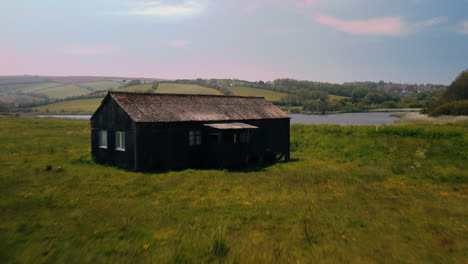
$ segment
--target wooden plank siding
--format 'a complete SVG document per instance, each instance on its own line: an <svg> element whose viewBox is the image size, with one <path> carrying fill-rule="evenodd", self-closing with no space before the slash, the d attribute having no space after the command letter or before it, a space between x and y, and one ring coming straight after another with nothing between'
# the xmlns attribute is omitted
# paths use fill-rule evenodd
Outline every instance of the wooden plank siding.
<svg viewBox="0 0 468 264"><path fill-rule="evenodd" d="M91 119L91 129L92 157L97 163L120 167L128 170L147 171L193 168L227 168L244 166L248 164L275 160L281 155L289 159L290 146L289 139L290 121L289 117L265 119L216 120L204 121L144 122L136 122L114 98L108 95ZM115 131L125 131L126 151L115 150ZM202 143L198 146L189 146L189 131L201 130ZM108 130L108 149L99 148L99 130ZM243 123L248 125L240 126L232 126L240 129L229 129L231 126L220 126L228 129L217 129L206 124L215 124L229 123ZM251 140L247 143L239 141L241 133L251 133ZM264 103L271 110L278 114L278 110L268 104ZM233 142L235 133L237 141ZM151 106L154 112L155 107Z"/></svg>

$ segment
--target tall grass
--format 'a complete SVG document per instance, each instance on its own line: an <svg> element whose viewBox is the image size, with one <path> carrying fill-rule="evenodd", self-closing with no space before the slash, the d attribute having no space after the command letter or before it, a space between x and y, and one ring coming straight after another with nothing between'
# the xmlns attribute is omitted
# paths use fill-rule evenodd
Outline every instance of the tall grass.
<svg viewBox="0 0 468 264"><path fill-rule="evenodd" d="M247 171L192 170L151 173L136 173L94 164L89 157L89 124L85 121L38 119L0 119L0 263L287 263L353 263L464 263L468 244L467 168L468 122L443 125L343 127L339 126L293 126L291 136L293 161Z"/></svg>

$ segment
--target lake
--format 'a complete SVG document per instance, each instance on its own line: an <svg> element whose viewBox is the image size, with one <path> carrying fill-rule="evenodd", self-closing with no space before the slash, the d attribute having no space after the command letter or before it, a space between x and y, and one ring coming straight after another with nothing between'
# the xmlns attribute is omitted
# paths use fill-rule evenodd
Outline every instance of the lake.
<svg viewBox="0 0 468 264"><path fill-rule="evenodd" d="M390 124L399 119L398 117L391 116L399 113L381 112L370 112L366 113L344 113L340 114L318 115L290 114L291 118L291 124L327 124L350 125L377 125ZM77 119L78 120L89 120L92 115L38 115L38 117L43 118Z"/></svg>
<svg viewBox="0 0 468 264"><path fill-rule="evenodd" d="M369 112L365 113L344 113L340 114L318 115L291 114L291 124L326 124L349 125L378 125L391 124L400 118L391 115L400 114L397 112Z"/></svg>

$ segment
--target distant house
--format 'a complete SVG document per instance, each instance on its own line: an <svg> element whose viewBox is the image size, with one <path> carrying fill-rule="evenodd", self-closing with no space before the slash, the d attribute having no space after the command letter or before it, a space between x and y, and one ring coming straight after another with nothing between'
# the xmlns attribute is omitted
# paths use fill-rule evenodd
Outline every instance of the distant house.
<svg viewBox="0 0 468 264"><path fill-rule="evenodd" d="M204 95L159 94L139 93L109 92L91 118L91 135L92 157L97 163L110 165L137 171L149 171L169 169L198 168L221 168L241 166L264 161L289 160L290 150L290 117L280 109L263 98L255 97Z"/></svg>

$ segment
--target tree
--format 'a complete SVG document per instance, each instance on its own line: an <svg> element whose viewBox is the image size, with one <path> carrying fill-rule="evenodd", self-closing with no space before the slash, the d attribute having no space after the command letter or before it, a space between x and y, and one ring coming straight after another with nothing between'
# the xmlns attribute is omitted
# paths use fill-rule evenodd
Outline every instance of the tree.
<svg viewBox="0 0 468 264"><path fill-rule="evenodd" d="M381 93L372 91L373 92L369 92L365 97L365 100L369 101L372 104L379 104L384 102L387 101L387 96Z"/></svg>
<svg viewBox="0 0 468 264"><path fill-rule="evenodd" d="M370 91L370 89L363 87L359 88L357 88L352 91L352 98L355 99L360 99L365 97Z"/></svg>
<svg viewBox="0 0 468 264"><path fill-rule="evenodd" d="M157 90L159 85L159 83L157 82L153 82L152 87L153 90Z"/></svg>
<svg viewBox="0 0 468 264"><path fill-rule="evenodd" d="M445 104L458 101L464 100L468 100L468 70L465 70L453 81L451 85L438 95L433 97L426 101L424 108L422 109L422 113L431 114L435 109L439 108Z"/></svg>
<svg viewBox="0 0 468 264"><path fill-rule="evenodd" d="M450 86L443 92L442 97L446 102L450 102L462 100L468 100L468 70L462 72Z"/></svg>

